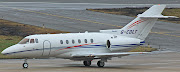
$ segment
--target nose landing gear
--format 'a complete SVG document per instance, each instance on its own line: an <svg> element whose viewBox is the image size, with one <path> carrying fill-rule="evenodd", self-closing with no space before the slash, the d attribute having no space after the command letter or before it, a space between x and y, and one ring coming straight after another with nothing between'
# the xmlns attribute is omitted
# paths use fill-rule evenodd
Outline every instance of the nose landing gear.
<svg viewBox="0 0 180 72"><path fill-rule="evenodd" d="M28 68L27 58L26 60L25 58L23 65L22 64L23 68Z"/></svg>

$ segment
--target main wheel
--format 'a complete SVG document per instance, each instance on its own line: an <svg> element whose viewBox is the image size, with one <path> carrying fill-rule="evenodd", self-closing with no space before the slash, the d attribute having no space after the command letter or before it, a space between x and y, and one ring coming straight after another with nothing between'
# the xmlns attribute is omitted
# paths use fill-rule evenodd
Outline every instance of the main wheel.
<svg viewBox="0 0 180 72"><path fill-rule="evenodd" d="M28 68L28 63L23 63L23 68Z"/></svg>
<svg viewBox="0 0 180 72"><path fill-rule="evenodd" d="M86 66L90 66L91 65L91 61L85 61L82 63Z"/></svg>
<svg viewBox="0 0 180 72"><path fill-rule="evenodd" d="M98 61L97 63L98 67L104 67L105 63L101 61Z"/></svg>

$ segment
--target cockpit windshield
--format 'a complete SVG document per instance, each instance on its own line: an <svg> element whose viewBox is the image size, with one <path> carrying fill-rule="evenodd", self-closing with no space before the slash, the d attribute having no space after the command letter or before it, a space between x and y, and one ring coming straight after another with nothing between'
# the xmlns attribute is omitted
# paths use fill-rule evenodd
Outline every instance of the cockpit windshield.
<svg viewBox="0 0 180 72"><path fill-rule="evenodd" d="M20 44L25 44L29 43L29 39L27 38L22 39L19 43Z"/></svg>

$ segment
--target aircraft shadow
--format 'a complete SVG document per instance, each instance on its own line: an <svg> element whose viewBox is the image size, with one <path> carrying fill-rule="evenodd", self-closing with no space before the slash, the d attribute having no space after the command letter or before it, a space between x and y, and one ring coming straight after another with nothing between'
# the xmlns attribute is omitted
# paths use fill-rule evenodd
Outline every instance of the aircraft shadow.
<svg viewBox="0 0 180 72"><path fill-rule="evenodd" d="M142 68L137 68L133 67L134 65L133 66L129 65L118 65L112 66L114 65L109 66L99 67L96 65L92 65L88 67L89 66L85 66L81 64L66 64L62 65L65 67L69 67L80 68L94 68L101 69L99 68L112 69L140 69Z"/></svg>

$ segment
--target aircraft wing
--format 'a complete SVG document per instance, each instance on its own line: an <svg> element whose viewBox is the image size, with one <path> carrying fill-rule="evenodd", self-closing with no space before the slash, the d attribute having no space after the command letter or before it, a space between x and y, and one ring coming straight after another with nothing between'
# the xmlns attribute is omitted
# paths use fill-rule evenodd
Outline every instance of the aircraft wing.
<svg viewBox="0 0 180 72"><path fill-rule="evenodd" d="M97 58L106 57L118 57L125 56L133 54L142 54L151 53L149 52L123 52L119 53L87 53L75 54L71 56L74 57L99 57Z"/></svg>

